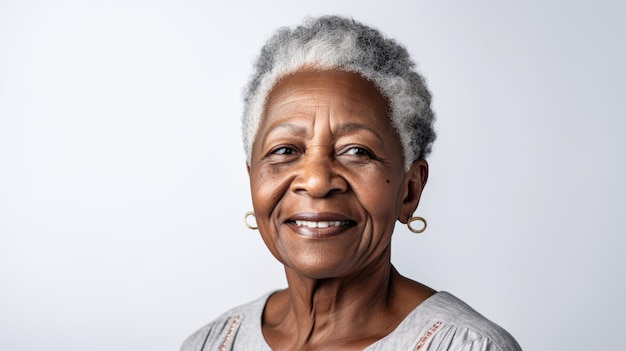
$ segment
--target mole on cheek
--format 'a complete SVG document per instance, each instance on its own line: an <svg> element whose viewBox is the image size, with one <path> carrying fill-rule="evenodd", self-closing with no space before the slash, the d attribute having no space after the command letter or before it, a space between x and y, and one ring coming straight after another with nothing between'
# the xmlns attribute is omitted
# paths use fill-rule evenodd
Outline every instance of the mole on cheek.
<svg viewBox="0 0 626 351"><path fill-rule="evenodd" d="M386 183L390 183L389 179L386 179Z"/></svg>

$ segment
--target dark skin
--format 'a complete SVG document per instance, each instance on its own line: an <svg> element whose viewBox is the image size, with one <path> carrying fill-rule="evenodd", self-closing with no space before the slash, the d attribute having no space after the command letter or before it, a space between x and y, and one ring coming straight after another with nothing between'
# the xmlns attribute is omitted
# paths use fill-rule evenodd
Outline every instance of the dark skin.
<svg viewBox="0 0 626 351"><path fill-rule="evenodd" d="M265 306L262 324L265 339L273 350L361 350L392 332L413 309L436 291L402 276L392 267L390 255L392 233L396 219L405 224L416 209L428 175L428 165L425 160L417 160L405 171L401 144L389 120L387 102L374 85L357 74L340 71L301 71L284 78L270 92L263 117L253 146L251 161L248 168L256 220L263 239L271 252L284 266L289 287L272 295Z"/></svg>

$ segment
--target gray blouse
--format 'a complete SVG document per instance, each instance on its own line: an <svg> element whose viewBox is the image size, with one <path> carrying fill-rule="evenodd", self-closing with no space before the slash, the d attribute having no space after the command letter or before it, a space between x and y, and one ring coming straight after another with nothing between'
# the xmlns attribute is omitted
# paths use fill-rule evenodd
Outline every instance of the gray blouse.
<svg viewBox="0 0 626 351"><path fill-rule="evenodd" d="M445 350L464 351L521 351L521 347L507 331L487 319L460 300L447 292L440 292L431 296L415 308L390 334L367 347L364 351L398 350L417 351L441 351ZM262 315L265 304L271 292L252 302L232 309L190 336L182 345L180 351L213 351L248 350L271 351L262 334Z"/></svg>

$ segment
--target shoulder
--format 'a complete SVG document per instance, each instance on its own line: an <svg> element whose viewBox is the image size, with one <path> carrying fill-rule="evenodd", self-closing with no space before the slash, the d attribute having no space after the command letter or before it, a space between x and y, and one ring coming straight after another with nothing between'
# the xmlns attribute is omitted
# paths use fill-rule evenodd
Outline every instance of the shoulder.
<svg viewBox="0 0 626 351"><path fill-rule="evenodd" d="M237 334L237 332L244 320L249 319L254 319L256 315L261 313L266 301L270 294L270 292L253 301L236 307L229 310L224 313L189 336L182 344L180 351L190 351L213 350L216 346L220 347L223 344L231 343Z"/></svg>
<svg viewBox="0 0 626 351"><path fill-rule="evenodd" d="M465 303L448 292L441 292L434 295L417 308L422 308L421 315L429 320L427 330L421 337L417 347L420 347L419 343L423 344L423 348L416 348L416 350L447 350L470 351L478 350L485 351L518 351L522 348L507 331L482 315Z"/></svg>

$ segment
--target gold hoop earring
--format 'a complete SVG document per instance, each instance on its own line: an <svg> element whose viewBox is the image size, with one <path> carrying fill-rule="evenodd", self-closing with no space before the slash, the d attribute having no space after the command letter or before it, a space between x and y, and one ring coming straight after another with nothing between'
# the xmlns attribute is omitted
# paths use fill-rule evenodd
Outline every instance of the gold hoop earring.
<svg viewBox="0 0 626 351"><path fill-rule="evenodd" d="M416 216L408 219L407 224L408 229L412 232L417 234L421 233L425 231L427 227L427 221L422 217ZM412 227L411 223L416 221L420 221L423 223L423 227L420 229L416 229Z"/></svg>
<svg viewBox="0 0 626 351"><path fill-rule="evenodd" d="M259 228L257 226L253 226L249 224L247 220L249 216L253 216L254 217L255 215L253 211L249 211L245 213L244 218L244 223L245 225L248 229L255 230Z"/></svg>

